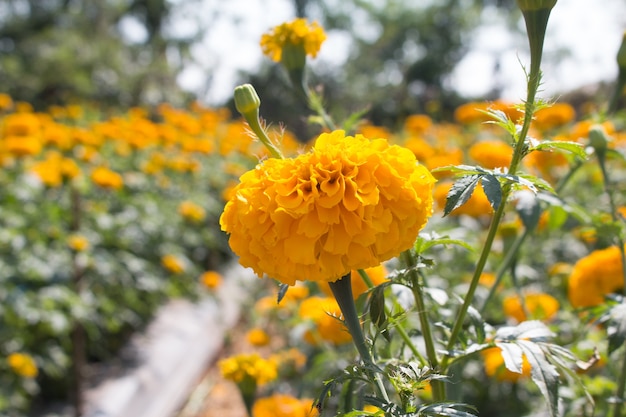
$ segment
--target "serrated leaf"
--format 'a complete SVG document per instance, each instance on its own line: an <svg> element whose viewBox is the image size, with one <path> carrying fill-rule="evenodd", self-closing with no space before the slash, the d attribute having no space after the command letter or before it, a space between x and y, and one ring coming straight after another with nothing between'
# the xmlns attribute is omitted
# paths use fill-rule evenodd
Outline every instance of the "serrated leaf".
<svg viewBox="0 0 626 417"><path fill-rule="evenodd" d="M474 417L478 416L478 411L472 406L460 403L436 403L421 407L418 411L416 416L430 416L437 417L441 416L454 417Z"/></svg>
<svg viewBox="0 0 626 417"><path fill-rule="evenodd" d="M485 323L482 317L477 309L471 306L468 309L467 313L470 320L476 330L476 342L480 344L484 343L486 336L485 327Z"/></svg>
<svg viewBox="0 0 626 417"><path fill-rule="evenodd" d="M431 170L431 172L437 173L438 172L448 172L453 174L456 176L461 176L474 175L485 174L489 172L485 169L481 167L477 166L466 165L460 164L462 165L451 165L439 167Z"/></svg>
<svg viewBox="0 0 626 417"><path fill-rule="evenodd" d="M461 246L471 251L475 251L474 250L473 246L462 240L453 239L448 236L435 237L431 239L427 239L420 236L417 240L415 246L415 250L418 255L424 253L429 249L437 245L454 245Z"/></svg>
<svg viewBox="0 0 626 417"><path fill-rule="evenodd" d="M559 375L555 366L548 361L542 349L537 344L527 340L516 341L522 349L531 367L531 378L537 386L549 405L550 415L553 417L558 417L558 401L559 397L558 393L559 387Z"/></svg>
<svg viewBox="0 0 626 417"><path fill-rule="evenodd" d="M519 176L524 179L531 182L532 183L540 190L546 191L552 195L556 194L556 192L551 184L549 183L545 180L536 176L531 175L527 174L520 174Z"/></svg>
<svg viewBox="0 0 626 417"><path fill-rule="evenodd" d="M525 228L529 230L534 230L539 222L541 211L539 200L536 195L527 191L522 191L516 194L517 200L515 208Z"/></svg>
<svg viewBox="0 0 626 417"><path fill-rule="evenodd" d="M502 199L502 192L501 185L497 177L493 175L484 175L481 179L481 185L493 210L497 210L501 203Z"/></svg>
<svg viewBox="0 0 626 417"><path fill-rule="evenodd" d="M545 151L560 150L569 152L583 159L587 159L587 155L585 151L585 147L581 144L576 142L564 141L545 140L530 149L532 151Z"/></svg>
<svg viewBox="0 0 626 417"><path fill-rule="evenodd" d="M482 175L471 175L469 176L462 177L454 183L448 193L444 210L444 217L451 213L452 211L461 206L468 201L472 194Z"/></svg>
<svg viewBox="0 0 626 417"><path fill-rule="evenodd" d="M505 366L509 371L520 374L522 373L523 363L523 351L521 347L515 343L503 342L496 342L495 345L501 349L501 355L504 361Z"/></svg>
<svg viewBox="0 0 626 417"><path fill-rule="evenodd" d="M516 326L505 326L498 329L495 335L495 339L499 341L512 341L521 339L525 339L533 341L543 341L554 336L554 334L543 322L536 320L531 320L529 321L525 321Z"/></svg>
<svg viewBox="0 0 626 417"><path fill-rule="evenodd" d="M494 174L500 177L505 178L508 182L525 186L535 193L537 192L537 187L534 183L534 182L528 179L523 176L508 174Z"/></svg>

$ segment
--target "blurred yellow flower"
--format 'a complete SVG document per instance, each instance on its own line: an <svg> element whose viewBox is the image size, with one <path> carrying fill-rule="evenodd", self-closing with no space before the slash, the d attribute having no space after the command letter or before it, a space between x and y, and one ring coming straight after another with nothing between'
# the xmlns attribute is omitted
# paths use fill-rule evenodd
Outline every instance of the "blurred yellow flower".
<svg viewBox="0 0 626 417"><path fill-rule="evenodd" d="M298 316L305 321L309 321L314 325L314 329L306 332L304 338L307 342L313 345L317 345L320 339L336 345L350 343L352 339L350 334L340 319L342 315L341 311L337 302L333 297L315 297L306 298L300 305Z"/></svg>
<svg viewBox="0 0 626 417"><path fill-rule="evenodd" d="M263 385L273 381L277 378L277 367L275 363L269 360L262 358L257 352L250 354L239 354L219 361L218 365L223 377L236 383L241 383L247 380L252 380L258 385Z"/></svg>
<svg viewBox="0 0 626 417"><path fill-rule="evenodd" d="M2 146L7 153L17 157L21 157L40 154L42 146L40 139L34 136L20 136L12 135L4 138Z"/></svg>
<svg viewBox="0 0 626 417"><path fill-rule="evenodd" d="M523 307L519 295L511 295L504 298L503 303L503 310L506 315L513 318L518 322L522 322L529 319L538 320L549 320L555 316L558 311L560 306L558 300L549 294L541 293L524 294L524 305ZM526 313L530 314L528 317Z"/></svg>
<svg viewBox="0 0 626 417"><path fill-rule="evenodd" d="M13 105L13 101L10 95L4 93L0 93L0 111L4 111L10 109Z"/></svg>
<svg viewBox="0 0 626 417"><path fill-rule="evenodd" d="M94 169L91 174L91 178L94 183L103 188L109 189L113 189L117 190L122 188L124 183L121 175L105 167L101 166Z"/></svg>
<svg viewBox="0 0 626 417"><path fill-rule="evenodd" d="M513 149L510 145L498 140L484 140L476 143L470 147L469 152L470 157L481 166L488 169L492 169L505 167L508 168L512 159L513 153Z"/></svg>
<svg viewBox="0 0 626 417"><path fill-rule="evenodd" d="M69 247L73 250L78 252L87 250L90 245L89 240L85 236L77 234L73 234L68 237L67 243Z"/></svg>
<svg viewBox="0 0 626 417"><path fill-rule="evenodd" d="M259 347L268 345L270 341L269 335L263 329L259 328L254 328L249 330L246 334L246 339L252 346Z"/></svg>
<svg viewBox="0 0 626 417"><path fill-rule="evenodd" d="M184 201L179 204L178 210L179 214L186 220L197 223L202 222L206 216L206 212L203 207L196 204L191 201Z"/></svg>
<svg viewBox="0 0 626 417"><path fill-rule="evenodd" d="M504 359L502 356L500 347L493 347L481 351L484 362L485 373L490 377L494 377L499 381L516 382L522 378L529 377L531 370L531 366L524 354L522 358L522 372L520 373L513 372L507 369L504 364Z"/></svg>
<svg viewBox="0 0 626 417"><path fill-rule="evenodd" d="M429 116L422 114L414 114L409 116L405 119L404 126L404 130L411 135L422 135L433 125L433 121Z"/></svg>
<svg viewBox="0 0 626 417"><path fill-rule="evenodd" d="M319 415L317 409L313 407L313 399L300 399L284 394L274 394L274 395L256 400L252 409L252 417L315 417Z"/></svg>
<svg viewBox="0 0 626 417"><path fill-rule="evenodd" d="M15 373L23 377L30 378L36 377L38 373L38 369L36 364L34 360L30 355L22 353L11 353L7 358L8 365Z"/></svg>
<svg viewBox="0 0 626 417"><path fill-rule="evenodd" d="M535 127L541 130L547 130L562 126L574 120L576 116L575 110L570 104L564 103L554 103L552 106L540 109L535 114Z"/></svg>
<svg viewBox="0 0 626 417"><path fill-rule="evenodd" d="M618 291L624 287L624 280L620 250L616 245L608 248L595 251L577 261L572 270L568 282L568 296L571 303L575 308L593 306L601 304L605 301L604 297L609 294Z"/></svg>
<svg viewBox="0 0 626 417"><path fill-rule="evenodd" d="M206 287L210 289L214 289L220 286L222 279L222 275L215 271L207 271L200 275L200 282Z"/></svg>
<svg viewBox="0 0 626 417"><path fill-rule="evenodd" d="M299 18L290 22L284 23L273 28L270 32L263 34L260 42L263 53L276 62L281 62L283 50L286 46L301 46L304 50L306 54L314 58L316 57L326 36L322 28L315 22L308 24L306 19Z"/></svg>
<svg viewBox="0 0 626 417"><path fill-rule="evenodd" d="M179 274L185 271L185 266L182 260L181 260L175 255L168 254L161 258L161 262L162 266L170 272L174 274Z"/></svg>
<svg viewBox="0 0 626 417"><path fill-rule="evenodd" d="M385 139L370 140L360 135L346 137L342 130L320 135L312 151L292 159L268 159L242 176L220 219L221 229L230 234L229 244L244 266L253 268L259 276L266 274L286 284L293 285L296 280L335 281L352 270L376 266L412 246L418 233L432 214L432 191L435 180L426 168L417 164L414 156L408 149L389 145Z"/></svg>

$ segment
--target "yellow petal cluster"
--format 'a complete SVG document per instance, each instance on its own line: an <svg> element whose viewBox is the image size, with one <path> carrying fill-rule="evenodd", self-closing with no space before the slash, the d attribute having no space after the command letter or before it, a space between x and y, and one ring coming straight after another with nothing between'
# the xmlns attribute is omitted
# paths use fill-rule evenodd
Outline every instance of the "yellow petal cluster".
<svg viewBox="0 0 626 417"><path fill-rule="evenodd" d="M522 378L530 376L531 372L531 366L525 354L522 356L522 372L520 373L512 372L505 367L504 359L502 356L500 347L493 347L481 351L484 362L485 373L490 377L494 377L499 381L512 382L516 382Z"/></svg>
<svg viewBox="0 0 626 417"><path fill-rule="evenodd" d="M308 24L306 19L299 18L289 22L284 23L275 27L268 33L262 35L260 43L263 53L276 62L280 62L282 57L283 49L286 46L302 46L306 54L312 57L316 57L326 36L322 28L315 22Z"/></svg>
<svg viewBox="0 0 626 417"><path fill-rule="evenodd" d="M38 369L36 364L34 360L30 355L22 353L11 353L7 358L8 365L15 373L23 377L30 378L36 377L38 373Z"/></svg>
<svg viewBox="0 0 626 417"><path fill-rule="evenodd" d="M532 293L524 295L524 305L522 305L519 295L506 296L503 302L503 309L506 315L513 318L518 322L522 322L529 319L545 320L549 320L555 316L558 311L560 306L558 300L549 294L543 293Z"/></svg>
<svg viewBox="0 0 626 417"><path fill-rule="evenodd" d="M624 287L624 281L620 251L616 245L608 248L594 251L585 257L577 261L573 268L568 281L568 296L571 303L574 307L587 307L602 304L605 296L618 290Z"/></svg>
<svg viewBox="0 0 626 417"><path fill-rule="evenodd" d="M317 409L313 407L313 399L300 399L284 394L274 394L273 396L258 399L254 404L252 411L252 417L313 417L319 415Z"/></svg>
<svg viewBox="0 0 626 417"><path fill-rule="evenodd" d="M373 267L411 247L420 231L432 213L432 193L435 179L426 168L418 164L413 154L408 149L389 145L385 139L370 140L361 135L346 137L343 131L321 134L311 151L291 159L268 159L242 176L225 208L220 220L222 230L230 234L229 244L244 266L250 267L260 276L266 274L288 285L294 285L296 280L335 281L352 270Z"/></svg>
<svg viewBox="0 0 626 417"><path fill-rule="evenodd" d="M256 384L261 385L271 382L277 378L277 365L272 361L263 358L256 352L251 354L240 354L221 360L218 364L223 377L236 383L243 382L248 379L252 379Z"/></svg>

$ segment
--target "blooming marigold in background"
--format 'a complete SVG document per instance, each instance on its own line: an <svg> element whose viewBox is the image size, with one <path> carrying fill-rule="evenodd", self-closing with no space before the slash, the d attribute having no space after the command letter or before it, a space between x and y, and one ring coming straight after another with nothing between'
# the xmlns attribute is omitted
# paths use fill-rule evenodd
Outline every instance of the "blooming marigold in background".
<svg viewBox="0 0 626 417"><path fill-rule="evenodd" d="M499 140L487 140L473 144L469 150L469 154L471 158L484 168L491 169L505 167L509 167L513 154L513 150L511 146Z"/></svg>
<svg viewBox="0 0 626 417"><path fill-rule="evenodd" d="M36 364L34 360L30 355L22 353L12 353L7 357L7 361L10 368L17 374L23 377L30 378L36 377L38 373L38 369Z"/></svg>
<svg viewBox="0 0 626 417"><path fill-rule="evenodd" d="M346 137L342 130L320 135L311 151L292 159L267 159L242 176L220 219L222 230L230 234L229 244L244 266L250 267L260 276L266 274L288 285L293 285L296 280L335 281L352 270L376 266L412 246L418 234L432 213L432 192L435 180L426 168L418 164L414 156L408 149L389 145L385 139L370 140L360 135Z"/></svg>
<svg viewBox="0 0 626 417"><path fill-rule="evenodd" d="M562 126L574 120L576 116L575 110L570 104L564 103L556 103L549 107L543 108L537 111L534 116L535 120L534 122L535 127L541 130L547 130Z"/></svg>
<svg viewBox="0 0 626 417"><path fill-rule="evenodd" d="M92 171L91 176L92 181L99 186L103 188L109 189L113 189L117 190L122 188L124 183L121 175L105 167L97 167Z"/></svg>
<svg viewBox="0 0 626 417"><path fill-rule="evenodd" d="M185 266L183 262L179 258L174 255L169 254L161 257L161 263L163 267L172 273L179 274L185 271Z"/></svg>
<svg viewBox="0 0 626 417"><path fill-rule="evenodd" d="M274 395L256 400L252 409L252 417L315 417L319 415L317 409L313 407L313 399L298 399L288 395L282 394L274 394Z"/></svg>
<svg viewBox="0 0 626 417"><path fill-rule="evenodd" d="M298 316L304 320L309 320L315 325L315 331L306 331L304 338L307 342L313 345L317 345L320 338L321 339L336 345L348 343L352 342L352 337L340 319L342 313L336 300L332 297L310 297L302 302L300 305Z"/></svg>
<svg viewBox="0 0 626 417"><path fill-rule="evenodd" d="M258 385L263 385L273 381L277 378L277 367L274 362L263 358L256 352L251 354L239 354L219 361L218 365L223 377L236 383L244 383L248 380L252 380Z"/></svg>
<svg viewBox="0 0 626 417"><path fill-rule="evenodd" d="M67 243L70 248L75 251L79 252L84 251L88 249L90 245L88 239L82 235L77 234L73 234L68 237Z"/></svg>
<svg viewBox="0 0 626 417"><path fill-rule="evenodd" d="M541 293L524 294L524 305L523 307L519 296L515 295L507 296L503 301L503 309L506 315L513 318L518 322L522 322L529 319L544 320L549 320L555 316L558 311L560 306L558 300L549 294ZM527 317L526 313L531 316Z"/></svg>
<svg viewBox="0 0 626 417"><path fill-rule="evenodd" d="M13 105L13 101L10 95L4 93L0 93L0 111L2 111L9 110Z"/></svg>
<svg viewBox="0 0 626 417"><path fill-rule="evenodd" d="M269 33L263 34L260 42L263 53L276 62L281 62L284 46L302 46L307 54L315 58L327 36L317 22L308 24L306 19L298 18L291 22L284 23L273 28Z"/></svg>
<svg viewBox="0 0 626 417"><path fill-rule="evenodd" d="M41 141L38 137L32 136L14 136L8 136L3 139L3 147L6 152L17 157L21 157L40 154L42 147Z"/></svg>
<svg viewBox="0 0 626 417"><path fill-rule="evenodd" d="M407 117L404 122L404 130L408 133L412 135L422 135L433 125L433 121L429 116L422 114L414 114Z"/></svg>
<svg viewBox="0 0 626 417"><path fill-rule="evenodd" d="M500 381L512 382L516 382L521 378L530 376L531 370L531 366L527 359L525 353L522 357L522 372L520 373L510 371L505 366L500 347L493 347L480 351L483 357L485 372L488 376L493 377Z"/></svg>
<svg viewBox="0 0 626 417"><path fill-rule="evenodd" d="M185 219L189 221L198 223L204 220L206 216L205 210L200 206L190 201L184 201L179 204L178 210L179 214Z"/></svg>
<svg viewBox="0 0 626 417"><path fill-rule="evenodd" d="M215 289L221 284L222 280L222 275L215 271L207 271L200 275L200 280L203 285L210 289Z"/></svg>
<svg viewBox="0 0 626 417"><path fill-rule="evenodd" d="M601 304L605 301L605 296L623 288L624 282L620 250L616 245L608 248L594 251L585 257L577 261L573 268L568 281L568 296L571 303L575 308L593 306Z"/></svg>
<svg viewBox="0 0 626 417"><path fill-rule="evenodd" d="M247 331L246 337L247 341L253 346L259 347L265 346L270 343L270 338L268 334L262 329L258 328L254 328Z"/></svg>

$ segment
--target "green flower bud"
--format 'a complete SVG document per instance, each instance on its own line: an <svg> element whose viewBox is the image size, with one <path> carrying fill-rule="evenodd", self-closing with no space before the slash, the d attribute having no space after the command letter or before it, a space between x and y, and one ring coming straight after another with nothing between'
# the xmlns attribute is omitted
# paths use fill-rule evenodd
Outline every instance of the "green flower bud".
<svg viewBox="0 0 626 417"><path fill-rule="evenodd" d="M240 114L242 114L247 120L248 116L257 117L261 101L253 86L249 84L245 84L236 87L234 91L234 99L236 108Z"/></svg>
<svg viewBox="0 0 626 417"><path fill-rule="evenodd" d="M608 145L611 140L604 129L601 125L595 125L590 128L589 135L589 141L591 146L599 157L603 157L605 155L608 148Z"/></svg>

